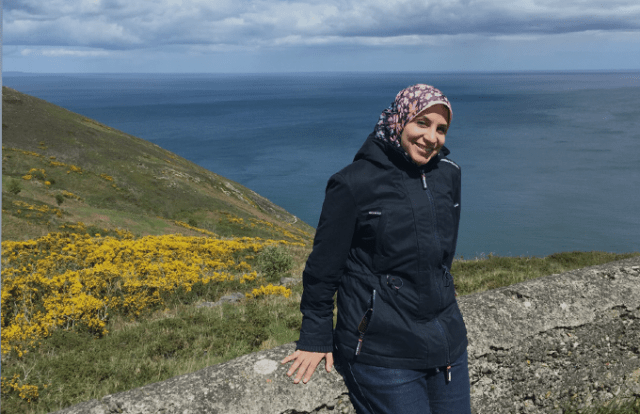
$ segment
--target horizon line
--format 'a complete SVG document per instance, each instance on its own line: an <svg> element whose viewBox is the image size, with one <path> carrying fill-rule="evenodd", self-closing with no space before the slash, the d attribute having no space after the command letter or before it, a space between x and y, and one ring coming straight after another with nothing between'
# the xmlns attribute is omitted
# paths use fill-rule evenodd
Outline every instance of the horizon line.
<svg viewBox="0 0 640 414"><path fill-rule="evenodd" d="M410 74L414 73L445 74L501 74L524 73L627 73L640 72L640 68L628 68L626 69L534 69L520 70L516 69L510 70L457 70L453 71L411 70L404 71L364 70L292 71L245 72L240 71L232 72L37 72L15 71L2 71L2 76L9 75L291 75L314 74L326 75L335 74Z"/></svg>

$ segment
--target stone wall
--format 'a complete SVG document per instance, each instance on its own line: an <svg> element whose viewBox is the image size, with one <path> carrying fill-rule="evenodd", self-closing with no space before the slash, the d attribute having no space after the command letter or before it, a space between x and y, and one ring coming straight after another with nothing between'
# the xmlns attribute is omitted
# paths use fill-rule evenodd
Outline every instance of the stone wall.
<svg viewBox="0 0 640 414"><path fill-rule="evenodd" d="M473 410L475 414L496 413L560 413L567 404L582 406L601 403L615 398L640 398L640 257L572 271L460 298L459 303L469 331L469 355ZM294 350L294 343L251 354L189 374L73 406L58 413L105 413L201 413L250 414L254 413L303 414L354 413L341 378L333 369L330 374L319 368L309 383L296 385L285 375L286 368L277 362Z"/></svg>

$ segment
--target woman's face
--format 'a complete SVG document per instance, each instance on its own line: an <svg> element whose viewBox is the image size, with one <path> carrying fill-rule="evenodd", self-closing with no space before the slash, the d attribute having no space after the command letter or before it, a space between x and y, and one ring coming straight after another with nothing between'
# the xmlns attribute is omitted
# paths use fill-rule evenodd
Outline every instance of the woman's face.
<svg viewBox="0 0 640 414"><path fill-rule="evenodd" d="M448 121L449 114L448 109L445 105L439 104L428 108L420 113L410 122L405 125L401 135L401 146L407 152L411 159L416 165L421 166L425 164L439 152L445 142L445 137L448 127Z"/></svg>

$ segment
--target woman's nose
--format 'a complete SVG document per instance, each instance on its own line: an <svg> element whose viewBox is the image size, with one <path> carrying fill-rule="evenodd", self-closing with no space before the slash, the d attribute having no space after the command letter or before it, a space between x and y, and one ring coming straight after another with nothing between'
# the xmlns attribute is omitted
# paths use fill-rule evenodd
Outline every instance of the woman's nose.
<svg viewBox="0 0 640 414"><path fill-rule="evenodd" d="M435 129L428 128L425 132L423 136L426 141L433 145L437 144L438 140L437 135Z"/></svg>

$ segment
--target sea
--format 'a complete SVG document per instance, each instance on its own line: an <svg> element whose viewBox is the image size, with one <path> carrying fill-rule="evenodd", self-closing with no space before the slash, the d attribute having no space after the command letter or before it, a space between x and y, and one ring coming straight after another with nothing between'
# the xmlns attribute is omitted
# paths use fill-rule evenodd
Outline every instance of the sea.
<svg viewBox="0 0 640 414"><path fill-rule="evenodd" d="M428 83L441 89L452 101L453 117L445 145L452 151L449 157L461 166L463 176L461 224L456 257L469 259L493 254L507 256L543 256L562 251L640 252L640 72L609 72L418 73L352 73L210 74L44 74L4 73L2 84L48 101L154 143L253 190L315 227L318 221L328 177L350 163L382 112L402 88L417 83Z"/></svg>

